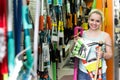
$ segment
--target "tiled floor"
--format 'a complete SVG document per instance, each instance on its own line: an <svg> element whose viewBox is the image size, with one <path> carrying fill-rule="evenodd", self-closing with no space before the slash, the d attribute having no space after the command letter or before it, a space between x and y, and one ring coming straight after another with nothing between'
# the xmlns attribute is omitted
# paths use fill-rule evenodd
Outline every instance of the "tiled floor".
<svg viewBox="0 0 120 80"><path fill-rule="evenodd" d="M72 69L74 68L73 65L74 67L73 63L69 63L69 62L62 67L64 68L58 69L58 80L73 80L73 74L74 70Z"/></svg>
<svg viewBox="0 0 120 80"><path fill-rule="evenodd" d="M71 69L67 68L69 69L65 68L63 69L58 71L58 80L73 80L73 69Z"/></svg>

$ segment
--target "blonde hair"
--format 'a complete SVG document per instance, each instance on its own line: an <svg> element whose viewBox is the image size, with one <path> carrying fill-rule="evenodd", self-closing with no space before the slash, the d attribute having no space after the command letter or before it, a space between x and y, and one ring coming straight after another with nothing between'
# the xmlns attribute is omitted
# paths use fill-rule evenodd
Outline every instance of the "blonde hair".
<svg viewBox="0 0 120 80"><path fill-rule="evenodd" d="M99 14L101 17L101 21L104 22L104 16L102 11L98 9L92 9L89 14L88 17L89 19L90 17L93 13Z"/></svg>

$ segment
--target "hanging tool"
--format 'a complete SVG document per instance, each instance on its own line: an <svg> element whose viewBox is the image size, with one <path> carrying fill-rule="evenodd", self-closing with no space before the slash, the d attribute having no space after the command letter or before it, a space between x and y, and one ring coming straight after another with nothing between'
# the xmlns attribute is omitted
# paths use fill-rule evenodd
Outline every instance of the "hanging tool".
<svg viewBox="0 0 120 80"><path fill-rule="evenodd" d="M8 78L8 62L7 47L7 0L0 0L0 47L1 45L0 52L0 79L3 80L7 80Z"/></svg>
<svg viewBox="0 0 120 80"><path fill-rule="evenodd" d="M38 41L39 35L38 37L39 29L39 22L40 8L40 0L37 0L36 3L35 17L34 30L34 40L33 44L34 44L33 48L34 56L34 70L35 76L36 76L34 80L38 80L37 72L38 62L37 64L38 60Z"/></svg>
<svg viewBox="0 0 120 80"><path fill-rule="evenodd" d="M32 54L31 41L29 30L30 29L32 29L32 24L30 23L29 16L29 11L28 6L26 2L26 0L23 0L22 11L22 18L24 33L24 45L25 43L24 47L26 48L30 47L30 49L26 51L26 56L27 60L23 62L23 67L25 68L20 70L22 71L20 71L18 76L17 79L18 80L22 79L25 80L30 80L30 77L32 76L30 76L32 68L33 68L33 58Z"/></svg>
<svg viewBox="0 0 120 80"><path fill-rule="evenodd" d="M47 17L47 25L49 30L52 30L52 23L51 16L49 12L50 12L50 8L49 7L51 4L51 2L47 0L46 1L45 3L46 5Z"/></svg>
<svg viewBox="0 0 120 80"><path fill-rule="evenodd" d="M14 62L15 56L15 44L14 37L13 24L13 0L9 1L11 0L8 0L8 22L7 20L8 24L8 34L7 32L8 38L8 47L7 45L8 49L8 64L9 76L11 76L13 72L15 64L15 60Z"/></svg>
<svg viewBox="0 0 120 80"><path fill-rule="evenodd" d="M55 6L53 6L53 8L52 12L53 10L52 15L52 29L51 42L51 47L50 45L51 49L51 53L50 51L51 58L52 70L53 80L57 80L57 65L59 52L57 48L58 46L58 40L59 42L58 33L58 29L57 25L58 27L57 22L57 16L55 15L57 15L55 11Z"/></svg>
<svg viewBox="0 0 120 80"><path fill-rule="evenodd" d="M64 37L64 25L63 18L63 14L62 7L64 6L59 4L58 7L58 17L59 15L58 20L58 33L59 43L59 47L62 46L62 56L64 59L65 55L65 50ZM60 60L61 62L61 57ZM60 56L59 55L59 57L60 57Z"/></svg>
<svg viewBox="0 0 120 80"><path fill-rule="evenodd" d="M72 1L70 0L65 0L65 4L66 8L65 10L66 12L65 13L66 17L65 15L66 21L65 19L66 22L64 28L64 43L67 44L71 38L71 36L72 36L74 31L73 30L73 16L71 11L72 9L71 10L72 6L71 8L72 4Z"/></svg>
<svg viewBox="0 0 120 80"><path fill-rule="evenodd" d="M39 24L39 30L42 31L44 30L44 17L43 13L44 7L44 0L40 0L41 4L40 7L40 11Z"/></svg>
<svg viewBox="0 0 120 80"><path fill-rule="evenodd" d="M78 6L77 9L78 7L77 16L78 20L77 21L77 25L80 26L82 25L82 21L83 17L82 19L83 15L83 11L82 4L82 0L81 0L78 2L76 3L80 3L76 5ZM77 1L78 1L79 0L77 0Z"/></svg>
<svg viewBox="0 0 120 80"><path fill-rule="evenodd" d="M103 7L102 5L103 9L103 11L104 19L103 24L101 28L102 31L106 31L105 30L108 26L108 7L107 0L102 0Z"/></svg>
<svg viewBox="0 0 120 80"><path fill-rule="evenodd" d="M24 58L23 57L24 53L31 48L29 47L25 49L18 53L15 58L15 64L14 69L11 75L10 74L8 80L19 80L17 78L19 75L19 73L23 65Z"/></svg>
<svg viewBox="0 0 120 80"><path fill-rule="evenodd" d="M72 8L70 7L71 5L69 0L66 1L66 5L67 11L66 18L67 22L66 20L66 27L67 25L68 29L72 29L73 26L72 21L72 14L70 9Z"/></svg>
<svg viewBox="0 0 120 80"><path fill-rule="evenodd" d="M79 80L77 79L78 77L78 61L79 63L78 58L75 57L74 60L74 75L73 80ZM77 26L74 28L74 35L75 37L79 36L80 34L80 38L81 37L83 33L83 29L81 27ZM79 32L79 35L78 34Z"/></svg>
<svg viewBox="0 0 120 80"><path fill-rule="evenodd" d="M14 19L14 29L15 35L14 33L15 37L15 54L17 55L21 50L21 40L22 26L22 0L13 0L13 8L14 6L13 10L15 11L13 13L14 17L13 15Z"/></svg>

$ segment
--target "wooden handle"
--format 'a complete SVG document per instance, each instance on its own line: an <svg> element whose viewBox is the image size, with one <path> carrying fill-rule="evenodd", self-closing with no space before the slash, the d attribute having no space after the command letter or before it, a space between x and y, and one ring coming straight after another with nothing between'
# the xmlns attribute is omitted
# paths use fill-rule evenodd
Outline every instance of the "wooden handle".
<svg viewBox="0 0 120 80"><path fill-rule="evenodd" d="M96 68L94 80L97 80L98 69L99 67L100 58L101 57L97 56ZM101 50L101 46L99 46L97 47L100 52Z"/></svg>

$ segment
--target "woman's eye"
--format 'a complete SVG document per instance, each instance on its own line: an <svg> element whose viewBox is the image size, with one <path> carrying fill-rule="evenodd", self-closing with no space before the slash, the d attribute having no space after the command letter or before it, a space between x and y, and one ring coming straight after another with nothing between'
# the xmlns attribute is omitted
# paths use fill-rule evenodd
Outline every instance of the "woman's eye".
<svg viewBox="0 0 120 80"><path fill-rule="evenodd" d="M92 21L98 22L99 24L100 20L89 19Z"/></svg>
<svg viewBox="0 0 120 80"><path fill-rule="evenodd" d="M96 22L100 22L100 20L96 20Z"/></svg>
<svg viewBox="0 0 120 80"><path fill-rule="evenodd" d="M94 21L94 19L91 19L91 21Z"/></svg>

